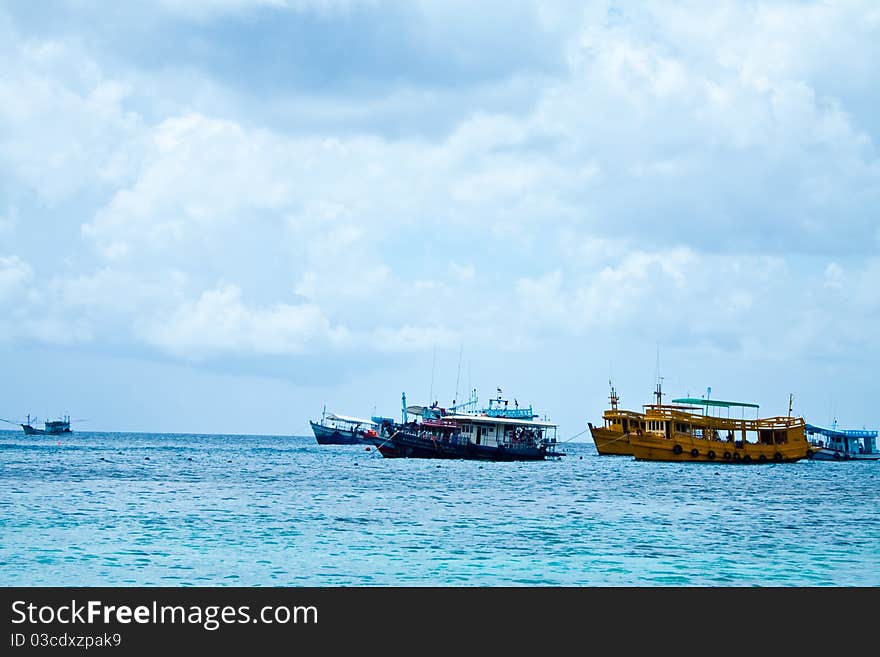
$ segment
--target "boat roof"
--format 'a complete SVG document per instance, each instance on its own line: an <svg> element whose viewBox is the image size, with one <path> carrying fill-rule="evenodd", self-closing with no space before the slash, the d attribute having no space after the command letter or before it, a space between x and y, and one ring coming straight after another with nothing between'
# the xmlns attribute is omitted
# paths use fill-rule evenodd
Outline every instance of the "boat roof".
<svg viewBox="0 0 880 657"><path fill-rule="evenodd" d="M515 418L499 417L477 414L457 414L455 415L448 415L443 417L443 420L464 421L523 426L546 427L556 427L554 423L529 419Z"/></svg>
<svg viewBox="0 0 880 657"><path fill-rule="evenodd" d="M356 424L367 424L371 425L376 423L371 420L350 416L343 415L332 413L326 415L326 418L330 420L346 422Z"/></svg>
<svg viewBox="0 0 880 657"><path fill-rule="evenodd" d="M830 437L868 438L875 438L879 435L877 431L867 430L851 430L829 429L810 424L805 424L805 430L809 432L821 434Z"/></svg>
<svg viewBox="0 0 880 657"><path fill-rule="evenodd" d="M643 407L647 408L658 409L670 409L677 410L694 411L698 411L701 409L699 407L691 405L657 404L643 404Z"/></svg>
<svg viewBox="0 0 880 657"><path fill-rule="evenodd" d="M738 407L759 408L759 405L751 403L706 399L698 398L681 398L672 400L673 403L689 404L702 406L725 407L723 408Z"/></svg>

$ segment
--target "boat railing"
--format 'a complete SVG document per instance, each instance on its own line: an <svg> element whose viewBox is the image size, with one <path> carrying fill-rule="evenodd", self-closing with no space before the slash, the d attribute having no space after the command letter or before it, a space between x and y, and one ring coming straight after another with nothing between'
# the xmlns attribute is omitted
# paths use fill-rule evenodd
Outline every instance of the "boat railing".
<svg viewBox="0 0 880 657"><path fill-rule="evenodd" d="M421 425L430 427L439 428L456 428L460 427L460 424L456 422L451 420L435 419L426 419L421 421Z"/></svg>
<svg viewBox="0 0 880 657"><path fill-rule="evenodd" d="M531 405L530 407L524 409L494 408L489 408L483 409L483 413L487 416L501 418L524 419L532 419L536 416L532 409Z"/></svg>
<svg viewBox="0 0 880 657"><path fill-rule="evenodd" d="M662 407L654 407L645 414L645 420L685 422L697 427L720 430L737 430L758 431L764 429L798 429L806 426L805 420L799 417L777 416L755 419L719 417L688 413Z"/></svg>

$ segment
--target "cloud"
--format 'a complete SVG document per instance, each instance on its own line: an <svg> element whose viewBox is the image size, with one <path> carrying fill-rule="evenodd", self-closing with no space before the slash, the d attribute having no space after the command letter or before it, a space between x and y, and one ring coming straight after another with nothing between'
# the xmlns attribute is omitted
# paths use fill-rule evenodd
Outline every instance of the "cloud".
<svg viewBox="0 0 880 657"><path fill-rule="evenodd" d="M10 301L22 295L27 289L33 277L33 271L31 267L19 257L15 255L9 255L5 256L0 256L0 300L6 301Z"/></svg>
<svg viewBox="0 0 880 657"><path fill-rule="evenodd" d="M21 40L0 21L0 34L4 41L0 53L5 61L5 74L0 81L0 122L6 127L0 138L0 169L15 182L26 187L48 203L59 204L88 188L113 186L125 180L139 149L132 149L141 129L139 117L126 109L125 102L130 90L125 82L106 78L99 63L74 42Z"/></svg>
<svg viewBox="0 0 880 657"><path fill-rule="evenodd" d="M290 355L303 354L316 343L328 342L338 344L346 340L346 330L332 327L317 306L310 304L292 305L280 303L268 308L247 307L242 301L240 288L227 284L205 292L196 301L184 303L169 316L143 321L139 329L142 336L148 343L188 360L199 360L212 355L227 353L270 355Z"/></svg>
<svg viewBox="0 0 880 657"><path fill-rule="evenodd" d="M608 3L523 4L502 15L496 3L469 12L468 26L460 22L463 5L277 2L164 3L152 20L172 28L181 45L163 60L139 60L120 43L104 51L77 18L81 34L34 28L15 10L2 26L11 78L0 84L0 117L9 128L0 138L0 168L15 190L11 252L24 253L50 222L82 225L61 265L53 270L19 260L6 266L10 295L36 295L78 319L77 339L126 340L184 358L344 352L410 352L435 345L547 345L552 336L583 337L595 331L699 341L730 351L805 353L840 327L805 310L816 299L855 303L850 313L870 318L876 306L868 281L876 254L880 174L873 114L862 106L876 96L876 69L853 62L845 85L831 79L827 62L876 51L876 10L857 3L805 6L794 3L647 4L637 12ZM352 53L368 52L376 24L399 39L367 65L348 53L275 62L273 72L300 62L304 77L276 77L269 93L217 54L230 48L255 71L277 36L264 17L322 24L322 36L340 29L364 31ZM772 315L780 308L810 325L773 330L742 317ZM199 42L211 53L202 58L184 46Z"/></svg>
<svg viewBox="0 0 880 657"><path fill-rule="evenodd" d="M251 12L262 9L289 10L296 12L314 12L322 15L331 16L337 14L346 14L354 7L375 5L377 0L159 0L159 6L166 11L191 18L206 18L229 13L242 13L246 11Z"/></svg>
<svg viewBox="0 0 880 657"><path fill-rule="evenodd" d="M449 262L449 270L452 277L460 283L466 283L473 280L475 276L476 270L474 266L469 264L461 264L454 262Z"/></svg>
<svg viewBox="0 0 880 657"><path fill-rule="evenodd" d="M460 337L458 333L446 327L438 325L415 325L405 324L394 329L380 328L375 331L370 342L371 347L381 352L406 352L423 351L435 348L450 348L455 346Z"/></svg>

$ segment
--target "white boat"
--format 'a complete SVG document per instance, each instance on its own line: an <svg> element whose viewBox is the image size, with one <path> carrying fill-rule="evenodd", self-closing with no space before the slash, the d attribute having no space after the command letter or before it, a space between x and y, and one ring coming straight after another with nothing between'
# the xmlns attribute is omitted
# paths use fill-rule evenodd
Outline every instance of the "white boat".
<svg viewBox="0 0 880 657"><path fill-rule="evenodd" d="M880 460L880 452L876 448L877 431L862 429L838 429L836 419L831 429L807 424L805 430L813 452L811 458L821 460L832 460L836 461L851 460Z"/></svg>
<svg viewBox="0 0 880 657"><path fill-rule="evenodd" d="M309 421L318 444L327 445L372 444L371 437L377 435L373 428L374 424L371 420L332 413L327 414L325 408L320 422Z"/></svg>

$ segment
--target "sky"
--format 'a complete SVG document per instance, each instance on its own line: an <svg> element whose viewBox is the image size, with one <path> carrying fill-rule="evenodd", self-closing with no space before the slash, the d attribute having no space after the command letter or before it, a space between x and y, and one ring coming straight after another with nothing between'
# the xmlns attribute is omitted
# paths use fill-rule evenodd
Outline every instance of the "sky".
<svg viewBox="0 0 880 657"><path fill-rule="evenodd" d="M758 403L763 417L794 412L813 424L877 428L880 298L880 6L874 0L681 2L278 0L163 0L139 3L60 0L0 4L0 418L72 416L74 430L304 435L322 412L399 417L402 392L410 404L463 400L474 388L484 403L498 392L559 424L559 439L583 440L587 422L600 423L612 381L626 409L649 403L658 375L668 399L688 395Z"/></svg>

